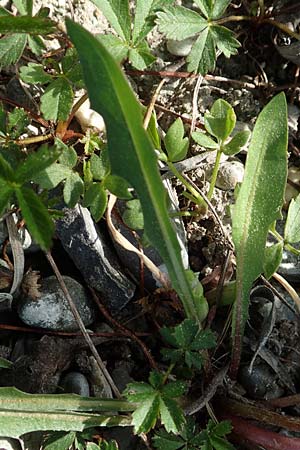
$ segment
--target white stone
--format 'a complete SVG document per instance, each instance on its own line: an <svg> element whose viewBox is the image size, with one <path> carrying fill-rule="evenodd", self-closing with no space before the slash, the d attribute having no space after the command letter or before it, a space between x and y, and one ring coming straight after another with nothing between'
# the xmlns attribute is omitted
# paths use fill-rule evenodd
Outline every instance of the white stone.
<svg viewBox="0 0 300 450"><path fill-rule="evenodd" d="M97 130L99 132L103 132L105 129L105 124L103 119L102 116L90 108L90 102L88 98L76 112L75 115L76 118L80 124L83 130L84 131L85 131L89 128L93 128Z"/></svg>

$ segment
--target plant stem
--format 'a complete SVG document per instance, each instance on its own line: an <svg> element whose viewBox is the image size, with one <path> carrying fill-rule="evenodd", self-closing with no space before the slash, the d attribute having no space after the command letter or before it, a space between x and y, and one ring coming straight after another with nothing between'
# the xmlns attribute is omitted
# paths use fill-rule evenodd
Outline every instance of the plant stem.
<svg viewBox="0 0 300 450"><path fill-rule="evenodd" d="M285 249L289 251L291 253L297 256L299 256L300 254L300 250L296 249L295 247L290 244L286 242L285 243L284 240L282 237L276 230L273 230L269 232L280 242L284 242L284 245Z"/></svg>
<svg viewBox="0 0 300 450"><path fill-rule="evenodd" d="M220 161L222 153L222 149L220 148L217 152L215 163L211 179L210 184L209 192L208 192L207 197L210 201L211 200L215 186L217 178L219 168L220 164Z"/></svg>
<svg viewBox="0 0 300 450"><path fill-rule="evenodd" d="M48 134L39 136L35 136L22 139L15 140L11 141L17 145L22 146L36 143L43 142L53 139L53 135L50 133Z"/></svg>
<svg viewBox="0 0 300 450"><path fill-rule="evenodd" d="M299 256L300 254L300 250L297 249L291 245L287 243L285 243L284 247L286 247L284 248L293 254Z"/></svg>
<svg viewBox="0 0 300 450"><path fill-rule="evenodd" d="M205 201L201 195L191 186L191 184L186 181L186 180L179 171L178 171L173 163L167 160L167 164L169 168L172 172L181 182L189 191L192 195L193 196L192 200L197 204L202 207L208 208L207 207L207 205Z"/></svg>
<svg viewBox="0 0 300 450"><path fill-rule="evenodd" d="M269 17L270 18L263 18L259 20L259 23L267 23L272 25L281 30L285 33L298 40L300 40L300 34L293 31L286 25L273 19ZM256 21L257 23L257 18L253 16L229 16L217 20L212 22L212 24L220 25L224 24L228 22L243 21Z"/></svg>
<svg viewBox="0 0 300 450"><path fill-rule="evenodd" d="M259 8L260 8L259 15L261 17L265 16L264 15L265 9L264 0L258 0Z"/></svg>
<svg viewBox="0 0 300 450"><path fill-rule="evenodd" d="M163 382L164 385L166 383L169 376L175 366L175 363L171 363L168 368L164 375Z"/></svg>

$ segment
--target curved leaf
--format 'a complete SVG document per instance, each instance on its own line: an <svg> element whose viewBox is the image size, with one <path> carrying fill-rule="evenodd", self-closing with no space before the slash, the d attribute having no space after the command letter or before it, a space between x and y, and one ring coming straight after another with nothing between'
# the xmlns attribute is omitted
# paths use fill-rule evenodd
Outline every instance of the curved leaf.
<svg viewBox="0 0 300 450"><path fill-rule="evenodd" d="M125 77L114 60L104 47L89 33L81 27L67 19L67 27L69 34L77 49L82 66L85 81L93 109L102 115L106 123L108 139L108 150L112 173L126 179L135 189L141 202L145 223L145 232L151 243L159 252L166 265L174 287L181 297L187 316L196 318L200 323L206 315L207 309L205 300L198 301L194 300L191 284L187 278L181 258L180 247L176 235L169 217L166 202L166 192L161 180L157 165L157 158L151 142L142 124L141 108Z"/></svg>

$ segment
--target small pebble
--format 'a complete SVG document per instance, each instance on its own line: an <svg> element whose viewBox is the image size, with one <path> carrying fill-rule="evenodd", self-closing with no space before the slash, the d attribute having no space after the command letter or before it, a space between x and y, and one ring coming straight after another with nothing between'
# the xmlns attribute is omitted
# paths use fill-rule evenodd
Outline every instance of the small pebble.
<svg viewBox="0 0 300 450"><path fill-rule="evenodd" d="M86 377L81 373L79 372L75 372L75 371L67 374L63 377L60 383L60 387L62 387L64 392L67 393L72 393L77 394L84 397L89 397L90 395L90 391L89 384Z"/></svg>
<svg viewBox="0 0 300 450"><path fill-rule="evenodd" d="M173 55L178 56L185 56L189 55L190 52L195 41L195 37L191 37L180 41L176 40L169 39L167 42L167 48L169 52Z"/></svg>
<svg viewBox="0 0 300 450"><path fill-rule="evenodd" d="M78 325L70 309L69 304L63 293L59 284L55 276L51 276L42 280L39 290L39 298L35 295L27 295L20 299L17 306L19 316L24 323L31 326L50 330L73 331L78 330ZM94 309L91 301L82 285L73 279L67 276L63 276L64 281L69 292L85 325L91 324L94 320Z"/></svg>
<svg viewBox="0 0 300 450"><path fill-rule="evenodd" d="M219 170L217 179L216 184L217 187L224 190L230 190L235 188L236 184L242 182L244 175L244 166L241 162L237 161L226 161L221 164Z"/></svg>
<svg viewBox="0 0 300 450"><path fill-rule="evenodd" d="M277 375L265 364L263 363L258 365L254 365L252 372L249 371L249 367L244 366L241 370L239 377L239 381L246 390L248 394L251 398L262 399L267 400L280 397L284 392L282 388L278 386L276 381Z"/></svg>

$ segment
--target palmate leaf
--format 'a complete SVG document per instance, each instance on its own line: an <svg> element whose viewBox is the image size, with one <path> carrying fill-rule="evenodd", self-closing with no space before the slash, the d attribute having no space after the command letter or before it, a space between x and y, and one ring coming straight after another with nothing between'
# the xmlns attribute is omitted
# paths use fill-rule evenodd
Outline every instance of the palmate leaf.
<svg viewBox="0 0 300 450"><path fill-rule="evenodd" d="M202 18L199 14L186 8L182 7L174 7L170 6L170 7L165 8L161 11L157 12L157 18L156 22L158 26L160 32L164 33L168 39L181 40L185 39L194 35L204 30L208 25L206 20Z"/></svg>
<svg viewBox="0 0 300 450"><path fill-rule="evenodd" d="M43 40L37 35L27 35L27 39L28 45L30 49L34 54L38 56L42 54L46 47Z"/></svg>
<svg viewBox="0 0 300 450"><path fill-rule="evenodd" d="M213 5L212 13L210 19L216 20L220 18L224 13L227 8L231 2L231 0L212 0L213 4Z"/></svg>
<svg viewBox="0 0 300 450"><path fill-rule="evenodd" d="M183 267L179 244L168 214L166 202L166 192L161 180L157 165L157 157L148 135L143 128L141 109L121 70L108 52L93 36L78 25L67 19L67 26L69 34L77 49L82 66L85 80L91 102L92 108L102 115L106 123L108 140L108 150L112 174L120 176L127 180L130 185L134 187L141 202L145 221L145 232L150 242L159 252L167 267L170 278L182 301L187 315L201 322L207 313L207 304L203 297L195 299L191 283ZM103 89L97 89L100 83Z"/></svg>
<svg viewBox="0 0 300 450"><path fill-rule="evenodd" d="M241 186L234 209L232 221L233 229L233 240L235 245L237 265L236 272L236 300L234 306L232 326L233 350L232 370L236 371L238 367L242 345L242 338L248 313L249 294L253 281L262 273L266 238L271 224L278 219L283 200L287 176L287 109L285 97L282 93L272 99L259 115L255 125L247 156L244 179Z"/></svg>
<svg viewBox="0 0 300 450"><path fill-rule="evenodd" d="M211 16L213 5L214 0L195 0L195 2L204 16L207 18L210 18Z"/></svg>
<svg viewBox="0 0 300 450"><path fill-rule="evenodd" d="M201 11L204 16L212 20L216 20L222 16L230 3L230 0L195 0L195 2Z"/></svg>
<svg viewBox="0 0 300 450"><path fill-rule="evenodd" d="M29 120L28 113L23 110L25 109L19 108L15 108L13 111L8 114L7 129L7 134L9 134L10 138L15 139L17 138L23 133L30 122Z"/></svg>
<svg viewBox="0 0 300 450"><path fill-rule="evenodd" d="M128 0L91 0L99 9L104 15L108 21L120 37L121 36L125 41L129 42L131 33L131 19L129 11L129 4Z"/></svg>

